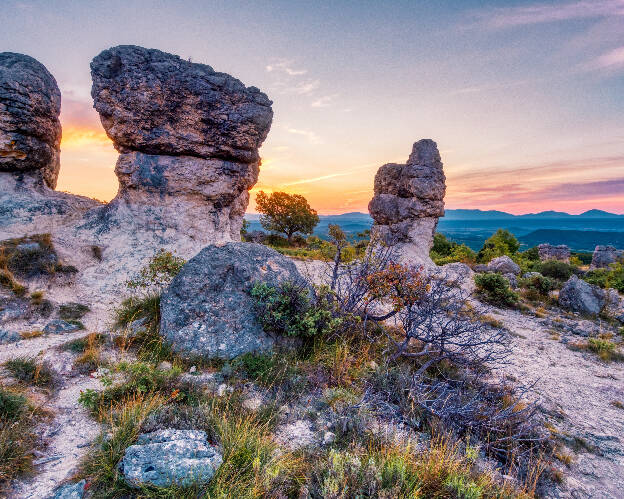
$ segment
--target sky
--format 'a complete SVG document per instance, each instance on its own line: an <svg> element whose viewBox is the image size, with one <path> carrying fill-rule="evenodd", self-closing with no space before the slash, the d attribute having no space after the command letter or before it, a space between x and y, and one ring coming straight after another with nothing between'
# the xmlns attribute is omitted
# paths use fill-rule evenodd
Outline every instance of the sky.
<svg viewBox="0 0 624 499"><path fill-rule="evenodd" d="M518 214L552 209L576 213L595 208L624 214L624 0L523 1L489 0L374 1L370 0L161 1L125 0L3 0L0 15L0 50L24 53L39 59L56 78L62 93L62 121L61 168L57 189L108 200L115 196L118 184L113 170L118 155L102 128L90 97L90 60L104 49L120 44L134 44L165 51L212 66L264 91L273 100L274 120L268 137L261 149L262 163L259 181L252 190L249 212L254 212L254 191L302 193L321 215L367 210L377 169L387 162L406 162L414 142L424 137L437 141L447 177L446 208L498 209Z"/></svg>

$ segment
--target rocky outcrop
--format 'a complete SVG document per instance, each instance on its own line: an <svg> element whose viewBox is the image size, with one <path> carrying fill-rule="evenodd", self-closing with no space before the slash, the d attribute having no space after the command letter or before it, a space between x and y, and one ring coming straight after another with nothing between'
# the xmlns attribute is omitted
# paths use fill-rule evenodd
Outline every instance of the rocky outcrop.
<svg viewBox="0 0 624 499"><path fill-rule="evenodd" d="M515 276L520 274L521 270L519 266L507 255L502 255L504 256L497 257L491 260L488 265L488 271L503 274L511 274Z"/></svg>
<svg viewBox="0 0 624 499"><path fill-rule="evenodd" d="M186 356L198 356L229 359L244 353L269 349L274 343L274 338L264 331L254 312L254 302L250 294L253 284L258 281L274 284L284 281L301 281L302 279L293 262L268 247L254 243L237 243L231 242L220 246L212 245L205 248L185 265L161 297L161 335L172 344L174 350Z"/></svg>
<svg viewBox="0 0 624 499"><path fill-rule="evenodd" d="M139 435L137 443L127 448L124 456L119 465L119 470L128 484L135 487L149 485L164 487L175 485L182 486L188 486L194 484L205 484L212 478L224 459L216 447L209 444L205 432L197 430L184 430L166 429Z"/></svg>
<svg viewBox="0 0 624 499"><path fill-rule="evenodd" d="M562 245L540 244L538 247L538 251L539 257L541 261L556 260L565 262L569 264L570 254L570 248L566 245Z"/></svg>
<svg viewBox="0 0 624 499"><path fill-rule="evenodd" d="M3 51L0 55L0 239L19 236L35 232L50 232L60 225L71 224L88 209L98 205L96 201L53 191L56 184L59 171L61 128L59 117L61 105L61 95L55 79L41 63L30 56Z"/></svg>
<svg viewBox="0 0 624 499"><path fill-rule="evenodd" d="M61 95L55 79L41 63L29 56L17 53L3 52L0 56L0 171L11 172L32 176L52 188L56 186L60 163L60 151L61 129L59 118L61 103Z"/></svg>
<svg viewBox="0 0 624 499"><path fill-rule="evenodd" d="M386 164L379 169L375 177L374 196L368 207L374 222L371 232L371 237L395 249L397 259L407 264L433 266L429 254L438 220L444 213L445 177L443 171L443 165L435 142L429 139L424 139L415 143L406 164Z"/></svg>
<svg viewBox="0 0 624 499"><path fill-rule="evenodd" d="M255 87L247 87L230 75L216 72L209 66L190 62L161 51L134 46L119 46L104 51L92 60L91 66L94 106L99 113L105 130L120 154L115 170L121 184L117 197L90 219L90 224L97 226L99 231L108 231L121 224L140 231L165 233L171 231L191 235L202 245L218 241L240 240L240 229L249 198L248 190L257 182L260 162L258 150L269 131L272 119L271 100Z"/></svg>
<svg viewBox="0 0 624 499"><path fill-rule="evenodd" d="M613 246L605 246L597 245L593 253L590 269L602 268L606 268L613 263L617 262L619 260L624 258L624 250L618 250Z"/></svg>
<svg viewBox="0 0 624 499"><path fill-rule="evenodd" d="M563 308L589 315L596 316L601 312L606 303L606 294L604 290L583 280L579 279L576 275L572 275L559 292L558 302Z"/></svg>

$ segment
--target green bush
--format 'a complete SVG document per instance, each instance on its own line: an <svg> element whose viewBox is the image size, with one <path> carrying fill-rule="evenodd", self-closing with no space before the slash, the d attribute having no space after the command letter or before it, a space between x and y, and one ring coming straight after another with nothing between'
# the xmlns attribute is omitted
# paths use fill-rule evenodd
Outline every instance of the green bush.
<svg viewBox="0 0 624 499"><path fill-rule="evenodd" d="M531 299L535 299L547 297L550 291L556 289L557 283L551 279L540 274L541 275L534 275L525 279L520 279L519 285L526 290L528 295L527 297Z"/></svg>
<svg viewBox="0 0 624 499"><path fill-rule="evenodd" d="M475 275L475 283L478 291L486 301L498 306L514 307L518 302L518 296L510 288L508 281L501 274L495 274L490 273L486 274L479 274Z"/></svg>
<svg viewBox="0 0 624 499"><path fill-rule="evenodd" d="M583 277L584 280L591 284L596 285L602 288L616 288L620 293L624 293L624 265L620 263L616 263L611 265L608 269L597 269L586 273Z"/></svg>
<svg viewBox="0 0 624 499"><path fill-rule="evenodd" d="M51 387L54 383L54 374L47 362L37 362L35 359L26 357L18 357L5 362L4 366L11 375L16 379L22 382L36 386L43 387Z"/></svg>
<svg viewBox="0 0 624 499"><path fill-rule="evenodd" d="M159 291L166 287L171 281L180 271L186 262L182 258L175 256L172 252L160 249L139 272L137 276L126 283L128 288L147 290L150 292Z"/></svg>
<svg viewBox="0 0 624 499"><path fill-rule="evenodd" d="M17 420L27 407L27 401L25 397L0 387L0 421L7 422L12 422Z"/></svg>
<svg viewBox="0 0 624 499"><path fill-rule="evenodd" d="M323 295L318 299L313 299L311 291L305 286L291 282L284 282L275 287L262 282L256 282L250 292L255 302L255 309L259 320L265 330L269 332L287 336L310 337L330 333L339 327L342 323L341 319L335 317L330 308L328 301Z"/></svg>
<svg viewBox="0 0 624 499"><path fill-rule="evenodd" d="M564 262L555 260L551 260L541 263L539 272L544 276L561 281L565 281L569 279L571 275L576 271L576 267Z"/></svg>

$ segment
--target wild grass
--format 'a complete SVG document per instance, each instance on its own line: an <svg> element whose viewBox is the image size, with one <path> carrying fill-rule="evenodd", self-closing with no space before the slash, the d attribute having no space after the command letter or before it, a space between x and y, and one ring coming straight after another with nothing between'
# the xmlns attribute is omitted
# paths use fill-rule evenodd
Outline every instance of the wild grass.
<svg viewBox="0 0 624 499"><path fill-rule="evenodd" d="M3 366L10 374L15 379L25 384L39 387L52 388L55 383L55 375L48 362L42 362L30 357L18 357L13 359L6 361Z"/></svg>

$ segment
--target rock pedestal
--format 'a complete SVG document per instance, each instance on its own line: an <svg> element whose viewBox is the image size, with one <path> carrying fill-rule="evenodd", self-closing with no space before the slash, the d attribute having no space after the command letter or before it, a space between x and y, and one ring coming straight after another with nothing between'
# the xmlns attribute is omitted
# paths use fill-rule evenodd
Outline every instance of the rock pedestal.
<svg viewBox="0 0 624 499"><path fill-rule="evenodd" d="M570 248L566 245L562 245L540 244L538 247L538 252L540 260L543 261L555 260L564 262L569 263L570 257Z"/></svg>
<svg viewBox="0 0 624 499"><path fill-rule="evenodd" d="M61 103L61 93L54 78L43 65L33 58L22 54L7 52L1 52L0 57L0 171L12 172L34 176L52 189L56 186L60 165L60 151L61 129L59 118Z"/></svg>
<svg viewBox="0 0 624 499"><path fill-rule="evenodd" d="M590 269L602 268L606 268L613 263L617 262L620 259L624 259L624 250L618 250L613 246L603 246L599 245L595 247L595 249L592 258Z"/></svg>
<svg viewBox="0 0 624 499"><path fill-rule="evenodd" d="M240 240L240 229L249 198L248 191L257 181L260 161L258 150L268 133L272 119L271 100L255 87L247 87L230 75L216 72L209 66L190 62L161 51L134 46L118 46L104 51L92 60L91 69L93 81L92 96L103 126L120 154L115 170L120 182L118 196L90 221L104 231L120 224L140 231L165 233L171 231L183 233L193 238L201 245L219 241Z"/></svg>
<svg viewBox="0 0 624 499"><path fill-rule="evenodd" d="M369 211L374 221L371 233L372 239L394 248L396 259L406 264L433 266L429 254L438 220L444 213L445 177L443 171L443 165L435 142L429 139L424 139L415 143L406 164L387 164L380 167L375 177L374 196L369 205Z"/></svg>

